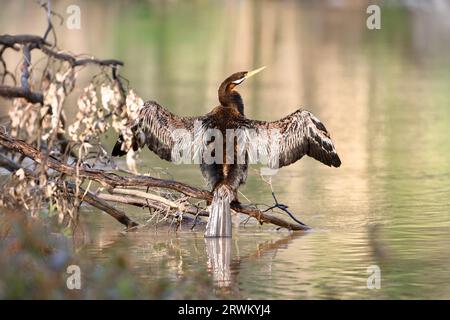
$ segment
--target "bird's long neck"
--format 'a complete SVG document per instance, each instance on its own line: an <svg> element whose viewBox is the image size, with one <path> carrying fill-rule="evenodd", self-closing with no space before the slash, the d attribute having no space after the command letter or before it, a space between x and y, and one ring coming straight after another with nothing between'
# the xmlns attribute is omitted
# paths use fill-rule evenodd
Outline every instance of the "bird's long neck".
<svg viewBox="0 0 450 320"><path fill-rule="evenodd" d="M219 100L220 103L222 107L230 108L234 108L238 110L243 116L244 113L244 106L242 98L239 93L235 90L234 91L235 85L236 84L224 82L219 88L218 94Z"/></svg>

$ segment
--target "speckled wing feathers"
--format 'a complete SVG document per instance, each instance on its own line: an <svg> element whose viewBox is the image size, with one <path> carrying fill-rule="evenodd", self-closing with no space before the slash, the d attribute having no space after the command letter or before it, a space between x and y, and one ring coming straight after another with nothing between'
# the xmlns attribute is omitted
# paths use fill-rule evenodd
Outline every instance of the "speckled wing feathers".
<svg viewBox="0 0 450 320"><path fill-rule="evenodd" d="M265 142L258 141L259 146L269 150L269 146L261 146L261 143L272 143L277 146L279 156L278 163L278 167L286 166L295 162L300 159L305 155L307 155L329 166L339 167L341 163L330 136L324 125L311 113L305 110L300 109L277 121L271 122L252 120L248 120L247 127L267 130L274 129L279 130L279 134L278 141L265 140ZM268 166L276 161L270 161Z"/></svg>
<svg viewBox="0 0 450 320"><path fill-rule="evenodd" d="M172 150L176 143L181 144L191 142L191 139L183 139L187 136L182 134L177 135L173 133L178 129L187 130L192 136L195 120L202 121L202 117L180 117L171 113L156 102L152 101L147 101L139 112L137 118L126 127L131 131L131 142L130 146L125 145L124 133L120 136L112 152L112 156L120 156L126 154L131 146L135 150L139 149L147 145L149 149L163 159L169 161L173 161Z"/></svg>

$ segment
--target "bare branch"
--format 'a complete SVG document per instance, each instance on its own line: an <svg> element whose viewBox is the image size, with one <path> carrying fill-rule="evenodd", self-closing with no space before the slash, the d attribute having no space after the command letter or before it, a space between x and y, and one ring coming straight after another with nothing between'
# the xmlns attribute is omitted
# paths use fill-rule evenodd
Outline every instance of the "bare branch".
<svg viewBox="0 0 450 320"><path fill-rule="evenodd" d="M188 202L184 203L179 203L157 195L142 191L133 189L127 189L115 188L108 191L114 194L125 195L127 199L130 199L130 201L125 203L141 206L150 206L160 210L163 209L162 206L170 207L170 208L190 214L198 216L209 216L209 212L202 210L196 206L189 204ZM158 207L153 206L156 202Z"/></svg>
<svg viewBox="0 0 450 320"><path fill-rule="evenodd" d="M105 201L99 198L90 192L86 192L83 188L80 188L80 192L78 196L80 200L84 201L97 208L105 212L111 216L119 222L124 225L129 229L136 227L139 224L132 220L123 212L113 207ZM0 154L0 166L6 169L11 172L17 171L22 168L28 176L33 174L29 170L22 167L6 157ZM67 184L65 189L72 195L75 195L75 187L71 184ZM61 182L58 187L63 187Z"/></svg>
<svg viewBox="0 0 450 320"><path fill-rule="evenodd" d="M49 43L43 38L39 36L31 35L0 35L0 45L4 45L4 46L18 49L14 46L17 44L25 45L29 45L31 50L37 48L41 49L43 53L56 59L68 62L73 66L82 66L88 64L94 64L102 66L116 66L118 65L123 66L124 64L123 62L115 59L107 59L103 60L92 57L92 58L77 59L72 55L66 53L62 53L54 51Z"/></svg>
<svg viewBox="0 0 450 320"><path fill-rule="evenodd" d="M47 167L70 176L78 175L81 178L85 178L94 180L109 188L122 187L144 186L171 189L179 192L194 198L203 199L208 201L212 201L212 194L208 191L199 189L177 181L159 179L147 176L140 176L140 175L128 177L118 175L100 170L77 168L70 166L52 158L48 158ZM232 202L231 206L233 210L246 214L257 219L261 224L266 223L271 223L290 230L310 230L308 226L291 223L279 218L265 213L255 208L248 206L244 206ZM43 156L37 149L23 141L11 137L5 134L0 132L0 144L9 149L20 153L39 163L43 161Z"/></svg>
<svg viewBox="0 0 450 320"><path fill-rule="evenodd" d="M87 192L82 188L80 188L80 192L78 193L78 197L82 200L99 209L105 212L111 216L119 222L124 225L129 229L136 227L139 224L132 220L123 212L113 207L105 201L99 198L89 191ZM75 187L69 185L69 190L73 196L76 194Z"/></svg>
<svg viewBox="0 0 450 320"><path fill-rule="evenodd" d="M23 44L21 45L29 44L33 44L37 47L39 47L43 45L50 45L49 43L45 41L42 37L34 35L9 35L5 34L0 36L0 45L3 45L8 47L15 48L16 43L17 44Z"/></svg>
<svg viewBox="0 0 450 320"><path fill-rule="evenodd" d="M35 92L25 89L21 87L16 87L6 86L0 85L0 96L1 96L5 98L24 98L28 101L32 103L39 103L43 104L43 94L39 92Z"/></svg>

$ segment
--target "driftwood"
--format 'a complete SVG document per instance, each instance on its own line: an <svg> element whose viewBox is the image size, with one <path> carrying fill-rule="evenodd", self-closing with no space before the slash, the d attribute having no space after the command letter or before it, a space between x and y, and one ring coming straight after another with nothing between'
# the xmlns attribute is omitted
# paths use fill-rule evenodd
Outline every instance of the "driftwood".
<svg viewBox="0 0 450 320"><path fill-rule="evenodd" d="M184 183L141 175L121 176L114 173L101 170L70 166L52 157L46 157L37 149L23 141L0 132L0 145L10 150L18 152L36 162L42 164L46 159L46 166L49 168L69 176L75 176L95 181L99 183L103 186L111 193L121 194L120 196L114 195L108 197L106 194L98 196L88 192L79 192L86 195L83 200L107 212L120 222L128 227L135 226L135 222L128 218L124 213L119 211L112 213L109 205L105 202L108 200L121 199L117 202L127 202L128 197L130 199L129 204L145 205L143 201L136 201L137 198L129 194L124 188L129 187L148 187L169 189L183 194L192 198L212 201L212 194L208 191L197 188ZM237 212L243 213L258 220L260 224L269 223L291 230L306 230L311 229L307 226L289 222L282 219L266 213L254 207L237 204L232 204L232 209ZM147 205L152 201L166 206L170 204L159 201L155 198L151 199L144 199ZM136 197L141 194L138 192L133 192ZM203 216L206 212L201 212Z"/></svg>

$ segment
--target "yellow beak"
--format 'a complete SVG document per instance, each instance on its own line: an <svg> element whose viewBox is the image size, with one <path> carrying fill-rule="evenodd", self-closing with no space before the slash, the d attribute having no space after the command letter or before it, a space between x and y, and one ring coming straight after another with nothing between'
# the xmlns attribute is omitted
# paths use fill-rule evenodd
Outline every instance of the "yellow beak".
<svg viewBox="0 0 450 320"><path fill-rule="evenodd" d="M263 70L267 67L265 66L262 67L252 71L249 71L245 77L243 78L247 79Z"/></svg>

